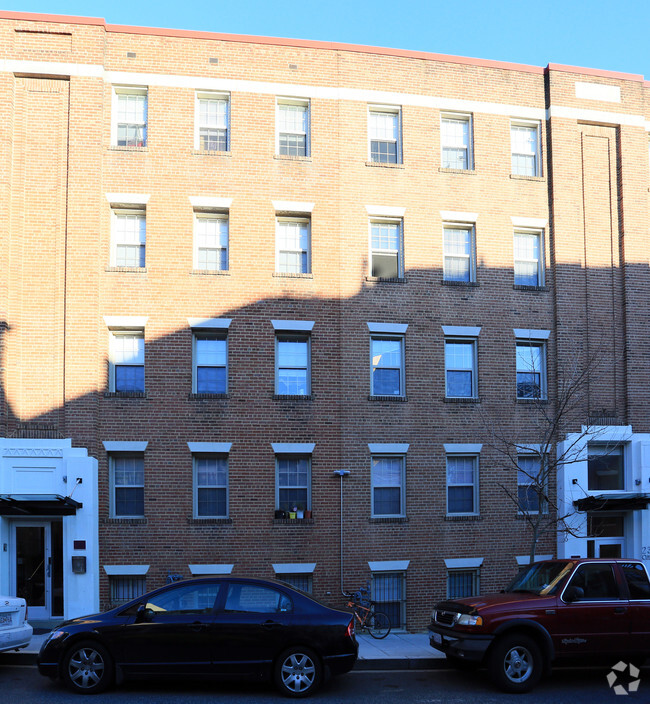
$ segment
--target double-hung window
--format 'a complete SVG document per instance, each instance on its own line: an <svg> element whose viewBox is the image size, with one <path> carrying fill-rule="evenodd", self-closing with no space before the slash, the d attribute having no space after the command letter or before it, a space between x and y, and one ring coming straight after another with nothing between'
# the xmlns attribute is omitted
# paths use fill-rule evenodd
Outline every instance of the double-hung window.
<svg viewBox="0 0 650 704"><path fill-rule="evenodd" d="M112 208L112 232L111 265L117 267L142 268L146 265L145 253L146 245L146 214L144 208L134 208L130 209L120 208Z"/></svg>
<svg viewBox="0 0 650 704"><path fill-rule="evenodd" d="M276 221L276 272L286 274L307 274L311 273L310 219L305 217L293 217L277 216Z"/></svg>
<svg viewBox="0 0 650 704"><path fill-rule="evenodd" d="M194 518L226 518L228 514L228 485L229 471L227 454L195 453L193 456Z"/></svg>
<svg viewBox="0 0 650 704"><path fill-rule="evenodd" d="M475 248L474 237L474 227L470 225L449 223L443 226L443 278L445 282L474 283L476 279Z"/></svg>
<svg viewBox="0 0 650 704"><path fill-rule="evenodd" d="M370 374L371 396L398 397L405 397L405 354L404 347L405 335L408 325L370 322L367 323L370 334Z"/></svg>
<svg viewBox="0 0 650 704"><path fill-rule="evenodd" d="M441 134L442 168L465 170L471 170L473 166L472 141L472 129L471 116L451 113L441 115Z"/></svg>
<svg viewBox="0 0 650 704"><path fill-rule="evenodd" d="M113 90L113 111L112 138L111 142L114 146L125 147L145 147L147 143L147 112L148 92L146 87L129 87L115 86Z"/></svg>
<svg viewBox="0 0 650 704"><path fill-rule="evenodd" d="M478 476L478 454L447 454L447 515L477 515L479 511Z"/></svg>
<svg viewBox="0 0 650 704"><path fill-rule="evenodd" d="M405 454L393 456L383 456L373 455L371 461L372 512L372 517L400 517L405 515Z"/></svg>
<svg viewBox="0 0 650 704"><path fill-rule="evenodd" d="M144 330L112 330L110 339L109 362L109 370L110 374L109 383L110 391L120 393L143 393L145 389L145 380L144 355L145 351L144 336Z"/></svg>
<svg viewBox="0 0 650 704"><path fill-rule="evenodd" d="M305 333L276 332L276 395L309 396L311 392L310 385L310 335Z"/></svg>
<svg viewBox="0 0 650 704"><path fill-rule="evenodd" d="M511 121L511 174L535 177L541 175L540 158L540 126L539 122Z"/></svg>
<svg viewBox="0 0 650 704"><path fill-rule="evenodd" d="M477 359L477 341L481 327L469 328L453 326L443 326L443 331L445 335L445 381L447 398L478 398Z"/></svg>
<svg viewBox="0 0 650 704"><path fill-rule="evenodd" d="M383 279L394 279L404 277L403 255L402 220L372 218L370 222L371 276Z"/></svg>
<svg viewBox="0 0 650 704"><path fill-rule="evenodd" d="M516 230L514 234L514 285L539 287L544 285L544 260L543 255L544 249L542 232L537 230Z"/></svg>
<svg viewBox="0 0 650 704"><path fill-rule="evenodd" d="M198 92L196 96L195 117L195 149L202 151L229 151L229 95L209 92Z"/></svg>
<svg viewBox="0 0 650 704"><path fill-rule="evenodd" d="M228 345L227 336L225 332L200 331L195 329L193 337L194 345L193 385L195 393L201 394L222 395L227 393Z"/></svg>
<svg viewBox="0 0 650 704"><path fill-rule="evenodd" d="M546 341L550 333L542 330L514 330L516 341L516 379L517 399L546 399Z"/></svg>
<svg viewBox="0 0 650 704"><path fill-rule="evenodd" d="M229 269L229 222L228 213L200 211L195 211L194 232L194 269L201 271L225 271Z"/></svg>
<svg viewBox="0 0 650 704"><path fill-rule="evenodd" d="M112 516L116 518L140 518L144 516L144 453L116 452L109 455L109 465L111 485L111 498Z"/></svg>
<svg viewBox="0 0 650 704"><path fill-rule="evenodd" d="M276 454L276 509L290 512L296 510L311 510L311 456L294 454Z"/></svg>
<svg viewBox="0 0 650 704"><path fill-rule="evenodd" d="M401 112L399 107L391 106L369 106L368 121L370 162L396 164L402 162L401 138Z"/></svg>
<svg viewBox="0 0 650 704"><path fill-rule="evenodd" d="M519 512L523 514L540 513L540 506L543 513L547 512L547 505L545 500L548 488L548 477L541 456L537 453L517 455L517 468L518 502Z"/></svg>
<svg viewBox="0 0 650 704"><path fill-rule="evenodd" d="M299 157L306 157L310 155L309 133L310 129L309 100L288 98L278 98L276 111L277 139L276 153L280 155Z"/></svg>

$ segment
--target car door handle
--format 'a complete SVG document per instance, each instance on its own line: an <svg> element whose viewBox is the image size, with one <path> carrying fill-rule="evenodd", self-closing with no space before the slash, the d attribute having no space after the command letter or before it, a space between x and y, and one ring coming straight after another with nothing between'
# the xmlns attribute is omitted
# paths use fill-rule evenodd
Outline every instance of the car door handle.
<svg viewBox="0 0 650 704"><path fill-rule="evenodd" d="M625 607L617 607L615 608L614 609L614 614L623 614L627 613L627 608Z"/></svg>
<svg viewBox="0 0 650 704"><path fill-rule="evenodd" d="M194 622L189 625L190 630L198 632L198 631L203 630L206 626L206 624L199 621Z"/></svg>
<svg viewBox="0 0 650 704"><path fill-rule="evenodd" d="M270 620L268 620L261 624L262 628L270 629L280 627L283 625L282 623Z"/></svg>

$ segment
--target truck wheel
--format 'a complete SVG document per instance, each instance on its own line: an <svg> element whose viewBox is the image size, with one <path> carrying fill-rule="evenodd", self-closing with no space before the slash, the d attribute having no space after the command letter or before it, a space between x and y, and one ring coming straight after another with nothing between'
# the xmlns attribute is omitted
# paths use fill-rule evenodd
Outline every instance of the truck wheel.
<svg viewBox="0 0 650 704"><path fill-rule="evenodd" d="M537 685L541 677L543 669L543 659L539 648L533 639L525 635L514 635L503 636L494 645L488 658L488 671L493 682L504 691L514 693L522 693L527 692Z"/></svg>

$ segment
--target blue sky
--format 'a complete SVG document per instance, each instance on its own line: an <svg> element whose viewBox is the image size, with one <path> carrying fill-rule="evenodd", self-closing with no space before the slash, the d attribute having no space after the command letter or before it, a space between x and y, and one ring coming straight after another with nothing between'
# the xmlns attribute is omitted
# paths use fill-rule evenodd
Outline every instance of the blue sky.
<svg viewBox="0 0 650 704"><path fill-rule="evenodd" d="M546 0L542 4L510 0L371 0L307 0L288 2L284 0L238 0L234 2L159 0L155 3L114 0L104 2L96 0L21 0L3 3L3 10L102 17L109 23L332 41L416 50L544 66L550 62L645 75L650 81L650 0Z"/></svg>

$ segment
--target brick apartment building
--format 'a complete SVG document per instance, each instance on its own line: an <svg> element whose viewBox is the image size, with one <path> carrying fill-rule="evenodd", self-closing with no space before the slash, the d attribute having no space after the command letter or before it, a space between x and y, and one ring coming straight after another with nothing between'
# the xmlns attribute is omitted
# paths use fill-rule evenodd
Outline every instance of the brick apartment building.
<svg viewBox="0 0 650 704"><path fill-rule="evenodd" d="M103 20L0 12L0 365L3 397L0 440L0 592L28 595L31 619L74 616L111 605L180 576L226 573L278 576L339 604L341 592L369 584L397 627L422 629L437 598L500 587L529 556L530 529L506 491L533 509L526 473L506 466L489 439L497 425L519 445L519 466L535 466L536 413L556 413L558 385L574 359L584 368L598 358L579 415L562 425L558 452L572 447L576 458L549 481L561 507L579 506L575 534L546 532L536 554L650 557L649 267L649 179L650 85L639 76L548 64L546 68L371 47L107 25Z"/></svg>

